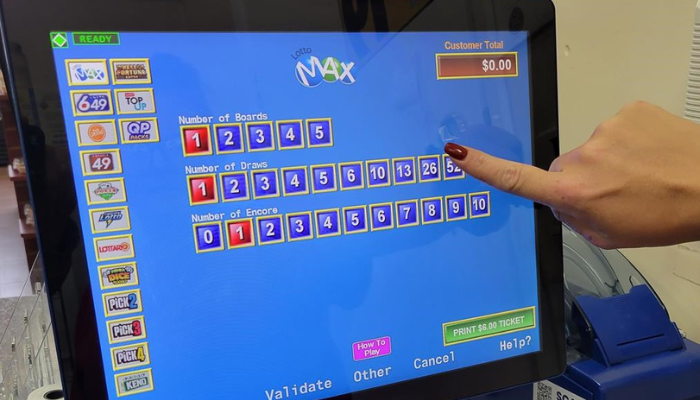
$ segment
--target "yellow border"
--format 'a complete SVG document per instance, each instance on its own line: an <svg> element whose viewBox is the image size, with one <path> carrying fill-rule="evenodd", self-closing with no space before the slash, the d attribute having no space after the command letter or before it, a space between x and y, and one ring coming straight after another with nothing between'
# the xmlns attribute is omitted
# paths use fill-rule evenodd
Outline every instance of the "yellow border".
<svg viewBox="0 0 700 400"><path fill-rule="evenodd" d="M445 221L449 222L465 220L469 220L469 212L468 208L469 206L469 202L465 193L461 195L453 195L445 196L445 200L444 203L445 209L444 213ZM449 200L453 199L463 199L464 217L450 218L450 212L451 208L450 207Z"/></svg>
<svg viewBox="0 0 700 400"><path fill-rule="evenodd" d="M123 172L120 149L106 149L102 150L98 150L80 151L80 158L82 166L83 174L85 176L98 176L120 174ZM118 169L116 169L116 165L114 170L106 172L92 172L88 173L85 162L85 155L92 154L97 154L99 153L113 153L117 155L116 159L118 162Z"/></svg>
<svg viewBox="0 0 700 400"><path fill-rule="evenodd" d="M98 89L96 90L73 90L69 93L71 101L73 114L74 117L88 117L104 115L114 115L114 105L112 99L112 94L110 89ZM106 94L108 99L109 111L103 111L84 113L78 113L74 94L86 94L84 93L101 94Z"/></svg>
<svg viewBox="0 0 700 400"><path fill-rule="evenodd" d="M134 341L147 339L147 334L144 316L135 316L133 317L125 318L107 321L106 323L108 332L108 340L110 344L124 343ZM142 335L133 338L121 339L113 339L112 334L111 325L116 324L127 322L132 322L137 320L140 321L141 325Z"/></svg>
<svg viewBox="0 0 700 400"><path fill-rule="evenodd" d="M290 167L282 168L280 172L280 177L282 181L282 186L283 196L286 197L304 195L310 194L309 169L305 166L299 166L297 167ZM285 172L291 171L295 171L302 170L304 171L306 186L306 191L303 192L287 193L287 184L285 174Z"/></svg>
<svg viewBox="0 0 700 400"><path fill-rule="evenodd" d="M338 191L337 173L337 169L335 164L322 164L318 165L312 165L310 168L310 180L312 184L312 192L313 194L334 192ZM333 189L328 189L316 190L316 185L314 169L317 168L328 168L328 167L332 168Z"/></svg>
<svg viewBox="0 0 700 400"><path fill-rule="evenodd" d="M157 117L146 117L142 118L135 118L119 119L119 130L122 144L134 144L151 143L155 143L160 142L159 126L158 125ZM127 140L123 127L123 122L135 122L137 121L149 121L153 123L155 128L154 131L154 139L146 140L135 141Z"/></svg>
<svg viewBox="0 0 700 400"><path fill-rule="evenodd" d="M338 207L333 209L316 210L313 217L314 219L314 224L316 228L316 238L320 239L321 238L336 237L342 235L342 220L340 215L341 211ZM320 234L320 231L318 221L319 214L325 214L328 213L335 213L337 217L338 228L336 233L328 234Z"/></svg>
<svg viewBox="0 0 700 400"><path fill-rule="evenodd" d="M254 200L281 197L280 188L280 179L279 174L277 169L265 169L261 170L251 170L251 179L250 179L252 190L252 195ZM256 194L256 187L255 174L267 173L270 172L274 172L276 176L276 194L272 195L268 195L258 196Z"/></svg>
<svg viewBox="0 0 700 400"><path fill-rule="evenodd" d="M133 59L110 59L110 69L111 73L112 81L114 85L125 85L148 84L152 84L152 74L151 70L150 61L148 58L135 58ZM128 62L137 63L145 63L147 68L148 74L148 79L136 80L125 82L118 82L116 78L116 73L115 64L116 62L124 63Z"/></svg>
<svg viewBox="0 0 700 400"><path fill-rule="evenodd" d="M296 120L282 120L275 123L277 137L277 141L279 150L285 150L302 149L306 147L305 129L304 125L303 120L300 119ZM280 126L282 124L291 124L293 123L299 125L301 138L301 144L299 145L288 147L282 147L282 144Z"/></svg>
<svg viewBox="0 0 700 400"><path fill-rule="evenodd" d="M247 172L243 171L234 172L220 173L219 180L221 192L221 199L223 203L232 202L245 201L250 200L251 197L249 180ZM224 189L225 185L223 184L224 179L231 176L238 176L240 175L244 176L244 183L246 192L246 196L244 197L233 199L226 199L226 196L224 194Z"/></svg>
<svg viewBox="0 0 700 400"><path fill-rule="evenodd" d="M300 212L296 213L285 214L285 222L287 226L287 234L288 238L287 238L289 242L295 242L313 239L314 237L314 217L312 212ZM306 237L292 239L291 234L290 219L295 217L299 217L302 216L309 216L309 229L310 235Z"/></svg>
<svg viewBox="0 0 700 400"><path fill-rule="evenodd" d="M399 201L395 202L396 218L396 224L397 228L404 228L418 226L420 225L420 213L419 206L420 208L419 201L416 199L412 200ZM415 204L416 219L415 223L406 224L402 225L398 223L401 219L399 214L400 212L400 206L411 203L410 204Z"/></svg>
<svg viewBox="0 0 700 400"><path fill-rule="evenodd" d="M93 209L89 210L90 216L91 229L93 234L99 234L115 232L126 231L131 230L130 214L129 211L128 206L120 206L118 207L107 208L97 209ZM116 211L118 210L122 210L127 223L127 227L122 229L107 230L101 231L97 231L94 220L93 215L94 213L110 211Z"/></svg>
<svg viewBox="0 0 700 400"><path fill-rule="evenodd" d="M448 154L445 154L441 157L443 157L443 166L442 164L443 172L443 177L445 181L454 180L465 179L466 175L465 171L458 167L451 159ZM448 161L452 162L453 165L461 171L461 176L455 177L448 177L447 174L447 163Z"/></svg>
<svg viewBox="0 0 700 400"><path fill-rule="evenodd" d="M100 277L100 286L102 290L108 290L120 288L125 288L129 287L138 286L139 284L138 268L137 267L136 262L127 262L119 264L103 265L98 268L98 272ZM133 274L135 283L120 285L106 286L103 281L103 272L108 269L112 269L120 267L128 267L126 266L132 267L134 270Z"/></svg>
<svg viewBox="0 0 700 400"><path fill-rule="evenodd" d="M254 222L252 218L245 218L247 219L230 220L225 222L226 234L226 241L227 249L231 250L232 249L251 247L255 246L256 241L255 236L255 226ZM230 230L229 226L233 224L239 224L247 222L250 226L250 233L251 237L249 242L251 243L233 246L232 247L230 239Z"/></svg>
<svg viewBox="0 0 700 400"><path fill-rule="evenodd" d="M243 137L243 123L224 123L222 124L214 124L212 131L213 135L216 139L216 155L231 154L240 154L245 152L245 141ZM239 129L240 150L233 150L223 151L219 149L220 144L218 134L218 128L230 128L232 127L238 127Z"/></svg>
<svg viewBox="0 0 700 400"><path fill-rule="evenodd" d="M419 178L419 182L422 183L434 182L438 182L443 180L441 161L442 161L440 155L431 155L427 156L419 156L417 162L418 168L420 171ZM428 159L435 159L437 162L437 178L423 179L423 171L421 161Z"/></svg>
<svg viewBox="0 0 700 400"><path fill-rule="evenodd" d="M339 187L341 192L343 191L358 190L365 189L365 179L364 174L365 174L363 162L359 161L354 162L347 162L338 164L338 169ZM360 186L355 186L348 188L344 188L343 183L343 167L352 166L357 166L360 165L360 173L355 175L361 179Z"/></svg>
<svg viewBox="0 0 700 400"><path fill-rule="evenodd" d="M260 217L256 218L255 225L256 232L258 239L258 245L262 246L283 243L286 241L285 228L285 222L282 215L273 215L269 216ZM281 231L281 235L279 240L263 242L261 238L262 238L260 224L262 222L268 221L269 220L277 220L280 222L279 227Z"/></svg>
<svg viewBox="0 0 700 400"><path fill-rule="evenodd" d="M190 206L194 206L210 204L215 204L219 202L219 192L217 178L216 174L204 174L200 175L187 175L187 184L189 196L189 200ZM199 202L193 202L193 194L191 184L192 179L200 179L202 178L213 178L213 185L212 191L215 195L215 199Z"/></svg>
<svg viewBox="0 0 700 400"><path fill-rule="evenodd" d="M276 151L275 130L274 123L271 121L257 121L246 123L245 128L246 145L249 153ZM251 140L249 128L256 126L269 126L270 130L271 147L268 147L260 149L253 149L251 145Z"/></svg>
<svg viewBox="0 0 700 400"><path fill-rule="evenodd" d="M155 387L153 377L152 368L141 370L131 371L127 373L119 374L115 375L115 382L117 394L118 397L122 397L136 394L154 391ZM121 377L131 375L139 374L145 372L150 375L151 383L151 389L140 390L128 393L129 394L121 393L120 391L118 378Z"/></svg>
<svg viewBox="0 0 700 400"><path fill-rule="evenodd" d="M383 203L373 204L369 206L369 214L371 226L371 231L378 231L394 229L395 227L395 217L393 211L394 207L393 203L389 202L390 203ZM377 207L389 207L389 216L391 219L391 226L381 227L375 228L374 223L374 214L373 210Z"/></svg>
<svg viewBox="0 0 700 400"><path fill-rule="evenodd" d="M420 203L421 213L421 221L422 225L429 225L433 224L442 223L445 221L445 217L443 207L443 197L433 197L429 198L421 199ZM438 201L440 209L440 220L430 221L429 222L425 220L425 211L424 207L425 203L431 201Z"/></svg>
<svg viewBox="0 0 700 400"><path fill-rule="evenodd" d="M106 59L66 59L65 62L66 72L68 80L68 85L72 87L73 86L102 86L109 85L109 71ZM102 83L73 83L70 72L70 67L68 66L72 63L101 63L104 67L106 82Z"/></svg>
<svg viewBox="0 0 700 400"><path fill-rule="evenodd" d="M118 371L134 368L139 368L147 366L151 364L150 351L149 347L148 342L143 342L141 343L131 344L123 346L111 348L110 350L111 354L113 370ZM146 360L136 365L124 366L119 367L117 365L115 353L118 351L133 348L137 348L142 346L144 349L144 353L146 356Z"/></svg>
<svg viewBox="0 0 700 400"><path fill-rule="evenodd" d="M77 120L75 122L76 134L78 142L79 147L97 146L110 145L119 145L119 133L116 125L115 120ZM112 126L115 137L113 142L86 143L83 143L80 132L80 125L88 125L90 124L111 124Z"/></svg>
<svg viewBox="0 0 700 400"><path fill-rule="evenodd" d="M506 77L511 78L519 77L519 61L517 52L479 52L477 53L436 53L436 74L437 80L456 80L471 79L494 78L502 78ZM496 55L515 55L515 75L511 74L503 75L471 76L455 77L440 77L439 58L442 56L484 56L487 55L491 56Z"/></svg>
<svg viewBox="0 0 700 400"><path fill-rule="evenodd" d="M103 306L106 318L110 318L115 317L126 315L139 313L143 312L142 298L140 289L130 289L132 290L110 292L102 294ZM132 310L122 311L118 311L110 315L106 301L108 297L112 297L120 295L126 295L135 294L137 298L138 304L138 309Z"/></svg>
<svg viewBox="0 0 700 400"><path fill-rule="evenodd" d="M225 249L224 242L224 237L222 220L217 222L210 222L194 224L193 226L193 230L195 241L195 251L197 254L213 252L217 251L221 251ZM204 250L200 250L199 245L197 231L197 227L209 226L213 226L218 224L220 236L220 247Z"/></svg>
<svg viewBox="0 0 700 400"><path fill-rule="evenodd" d="M307 136L307 140L308 148L313 148L332 147L334 146L334 142L333 125L332 118L318 118L314 119L306 119L304 126ZM309 128L309 124L316 122L328 122L329 128L330 142L327 144L316 145L312 145L310 138L311 132Z"/></svg>
<svg viewBox="0 0 700 400"><path fill-rule="evenodd" d="M367 188L371 188L388 187L392 185L391 176L391 164L392 164L390 159L380 159L376 160L370 160L365 162L366 184ZM372 185L370 177L370 164L374 164L377 163L386 163L386 174L387 184L382 184Z"/></svg>
<svg viewBox="0 0 700 400"><path fill-rule="evenodd" d="M491 215L491 205L490 192L488 191L483 191L485 192L481 192L471 193L469 195L469 210L470 218L473 219L483 218L490 217ZM480 195L487 195L487 199L488 213L483 215L474 216L472 210L472 197L474 196L478 196Z"/></svg>
<svg viewBox="0 0 700 400"><path fill-rule="evenodd" d="M182 147L184 157L193 157L202 156L213 155L213 144L212 140L211 127L208 125L184 125L180 127L180 136ZM204 127L207 131L207 138L209 145L209 151L205 152L193 154L188 154L187 151L185 134L185 130L190 129L200 129Z"/></svg>
<svg viewBox="0 0 700 400"><path fill-rule="evenodd" d="M128 200L127 196L125 183L124 178L107 178L109 179L97 180L85 180L85 187L88 205L100 205L111 204L124 203ZM102 202L91 202L90 195L90 189L89 184L105 183L114 182L121 182L121 189L124 193L124 201L116 201L106 200Z"/></svg>
<svg viewBox="0 0 700 400"><path fill-rule="evenodd" d="M127 234L125 235L119 235L100 237L94 238L93 241L96 259L98 262L113 261L118 261L118 260L135 258L136 253L134 245L133 236L132 234ZM103 241L111 239L116 239L118 238L126 238L130 243L133 255L121 257L105 259L101 259L97 247L97 241Z"/></svg>
<svg viewBox="0 0 700 400"><path fill-rule="evenodd" d="M532 329L536 329L538 325L537 322L537 318L536 307L533 306L520 309L503 312L482 316L461 320L444 323L442 328L443 338L443 343L444 347L452 346L488 338L510 334ZM498 333L480 337L471 339L448 344L446 341L445 334L447 325L461 324L475 320L496 317L501 315L510 314L526 311L531 309L533 312L533 326L516 330Z"/></svg>
<svg viewBox="0 0 700 400"><path fill-rule="evenodd" d="M347 235L364 233L369 232L370 221L368 221L368 213L367 206L359 206L343 207L342 210L343 230L343 234ZM346 213L347 211L360 210L360 209L364 210L365 218L365 227L363 230L359 230L350 232L347 229L347 224Z"/></svg>
<svg viewBox="0 0 700 400"><path fill-rule="evenodd" d="M417 183L416 164L416 159L413 157L404 157L400 158L396 158L391 160L391 166L392 172L393 184L397 186L400 185L404 185L413 184ZM396 178L396 162L405 161L410 161L412 162L412 166L413 178L411 181L399 182Z"/></svg>
<svg viewBox="0 0 700 400"><path fill-rule="evenodd" d="M123 115L146 114L156 114L157 110L154 92L154 88L132 88L130 89L115 89L114 92L115 100L117 115ZM125 92L150 92L153 103L153 110L143 111L126 112L122 112L119 105L119 99L118 94Z"/></svg>

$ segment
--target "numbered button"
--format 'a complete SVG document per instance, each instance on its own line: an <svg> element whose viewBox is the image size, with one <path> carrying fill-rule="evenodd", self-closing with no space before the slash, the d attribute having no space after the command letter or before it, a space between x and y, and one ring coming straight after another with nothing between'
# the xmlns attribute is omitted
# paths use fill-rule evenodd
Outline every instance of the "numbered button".
<svg viewBox="0 0 700 400"><path fill-rule="evenodd" d="M440 164L441 166L440 156L429 156L419 157L420 182L432 182L441 180L441 171Z"/></svg>
<svg viewBox="0 0 700 400"><path fill-rule="evenodd" d="M319 193L332 192L337 191L336 176L336 167L332 164L328 164L326 165L317 165L311 167L312 180L313 187L312 189L314 194Z"/></svg>
<svg viewBox="0 0 700 400"><path fill-rule="evenodd" d="M282 216L273 216L269 217L257 218L257 231L259 244L262 245L274 244L284 242L285 238Z"/></svg>
<svg viewBox="0 0 700 400"><path fill-rule="evenodd" d="M367 173L367 186L370 188L383 187L390 186L390 160L375 160L373 161L367 161L366 165Z"/></svg>
<svg viewBox="0 0 700 400"><path fill-rule="evenodd" d="M227 221L226 225L228 237L228 248L230 249L248 247L254 246L255 242L253 230L253 223L252 219L245 219L243 220Z"/></svg>
<svg viewBox="0 0 700 400"><path fill-rule="evenodd" d="M300 120L296 120L292 121L277 121L277 137L280 150L297 149L305 147L303 128L303 122Z"/></svg>
<svg viewBox="0 0 700 400"><path fill-rule="evenodd" d="M282 174L284 195L289 196L309 194L309 188L307 168L305 167L295 167L293 168L282 168Z"/></svg>
<svg viewBox="0 0 700 400"><path fill-rule="evenodd" d="M317 147L332 147L334 142L333 139L332 123L331 119L311 119L306 122L308 137L308 143L310 148Z"/></svg>
<svg viewBox="0 0 700 400"><path fill-rule="evenodd" d="M428 199L421 199L422 217L422 223L425 225L443 222L444 221L442 205L443 203L442 198L432 198Z"/></svg>
<svg viewBox="0 0 700 400"><path fill-rule="evenodd" d="M474 193L469 195L469 200L472 218L480 218L487 217L491 215L490 208L490 192L483 192L481 193Z"/></svg>
<svg viewBox="0 0 700 400"><path fill-rule="evenodd" d="M376 204L370 206L370 211L372 218L371 220L372 224L372 231L375 231L391 229L394 227L393 216L393 205L390 203L383 204Z"/></svg>
<svg viewBox="0 0 700 400"><path fill-rule="evenodd" d="M343 208L344 228L345 234L354 234L359 233L368 232L367 211L366 206L360 206L356 207Z"/></svg>
<svg viewBox="0 0 700 400"><path fill-rule="evenodd" d="M227 124L223 125L214 125L214 129L217 143L217 154L230 154L243 153L244 151L242 128L242 124Z"/></svg>
<svg viewBox="0 0 700 400"><path fill-rule="evenodd" d="M467 200L466 195L457 195L455 196L447 196L445 201L446 211L446 217L447 221L455 221L468 219L468 215Z"/></svg>
<svg viewBox="0 0 700 400"><path fill-rule="evenodd" d="M194 226L194 230L196 246L196 253L202 253L223 250L224 247L222 225L219 221L218 223L199 224Z"/></svg>
<svg viewBox="0 0 700 400"><path fill-rule="evenodd" d="M248 181L248 176L246 172L235 172L233 173L225 173L221 175L222 198L224 202L240 201L249 200L250 196Z"/></svg>
<svg viewBox="0 0 700 400"><path fill-rule="evenodd" d="M443 155L444 179L447 180L452 180L461 179L465 178L466 174L457 166L447 154Z"/></svg>
<svg viewBox="0 0 700 400"><path fill-rule="evenodd" d="M214 153L211 144L210 126L183 126L181 129L184 157L195 156L210 155Z"/></svg>
<svg viewBox="0 0 700 400"><path fill-rule="evenodd" d="M250 152L270 151L275 150L275 145L273 131L273 122L256 122L247 124L246 128L247 132L246 134L248 143L248 148Z"/></svg>
<svg viewBox="0 0 700 400"><path fill-rule="evenodd" d="M330 210L320 210L315 212L315 218L317 237L320 238L338 236L341 234L340 221L340 209L332 209Z"/></svg>
<svg viewBox="0 0 700 400"><path fill-rule="evenodd" d="M415 169L415 158L400 158L392 160L392 167L394 175L394 182L396 185L409 184L416 183L417 179Z"/></svg>
<svg viewBox="0 0 700 400"><path fill-rule="evenodd" d="M364 188L363 165L361 162L354 162L352 163L344 163L339 165L340 179L341 186L341 190L351 190L360 189Z"/></svg>
<svg viewBox="0 0 700 400"><path fill-rule="evenodd" d="M306 213L287 214L287 229L289 241L299 241L313 238L313 224L311 212L304 212Z"/></svg>
<svg viewBox="0 0 700 400"><path fill-rule="evenodd" d="M278 197L280 196L279 182L277 170L260 170L252 172L253 194L254 199L260 199Z"/></svg>
<svg viewBox="0 0 700 400"><path fill-rule="evenodd" d="M396 216L397 226L400 228L415 226L419 225L419 217L418 200L409 200L409 201L396 202Z"/></svg>
<svg viewBox="0 0 700 400"><path fill-rule="evenodd" d="M197 175L188 177L188 182L190 201L190 205L197 205L217 203L218 201L218 196L216 184L216 177L213 175Z"/></svg>

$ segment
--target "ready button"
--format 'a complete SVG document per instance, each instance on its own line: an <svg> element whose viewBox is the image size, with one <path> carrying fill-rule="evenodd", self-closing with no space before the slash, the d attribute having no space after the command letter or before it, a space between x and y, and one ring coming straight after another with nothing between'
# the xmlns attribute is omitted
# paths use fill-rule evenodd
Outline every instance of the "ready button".
<svg viewBox="0 0 700 400"><path fill-rule="evenodd" d="M535 314L535 307L531 307L487 316L452 322L443 324L444 345L448 346L505 334L534 328L536 327Z"/></svg>

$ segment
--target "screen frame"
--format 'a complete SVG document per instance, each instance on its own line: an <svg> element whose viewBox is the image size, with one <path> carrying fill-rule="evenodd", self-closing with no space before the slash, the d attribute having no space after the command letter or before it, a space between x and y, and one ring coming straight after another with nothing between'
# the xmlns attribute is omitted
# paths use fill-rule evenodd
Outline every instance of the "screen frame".
<svg viewBox="0 0 700 400"><path fill-rule="evenodd" d="M37 10L50 3L62 7L65 14L59 22L38 18L29 35L22 32L27 27L15 22L30 19L30 6L23 10L4 0L1 8L4 56L10 61L3 66L20 131L27 167L31 196L36 216L38 238L43 259L65 395L67 399L107 399L107 391L96 321L84 246L77 209L75 186L64 182L65 176L48 174L58 160L69 160L67 144L48 146L53 156L49 156L45 147L38 146L30 122L44 111L35 105L22 104L19 94L40 89L59 92L53 63L31 64L32 73L51 76L42 88L36 88L21 75L28 74L28 65L13 54L13 46L34 47L40 52L51 52L48 35L52 31L128 31L191 32L195 31L248 32L321 32L514 31L527 31L529 38L533 164L546 169L559 154L555 10L551 0L435 0L417 1L415 6L404 0L328 0L337 4L341 26L330 30L326 24L297 20L272 23L251 22L242 28L224 20L212 22L204 18L188 19L187 15L164 18L158 12L176 7L165 2L142 11L132 19L121 18L121 12L100 14L100 19L80 19L75 11L89 3L83 0L25 0ZM535 204L535 223L537 255L541 351L525 355L340 396L332 400L368 400L391 399L453 400L553 377L563 372L565 365L564 298L561 225L547 207ZM243 5L251 0L217 0L208 5L206 13L212 16L221 13L245 13ZM420 18L432 10L468 10L463 20L430 18ZM313 15L317 0L295 0L290 2ZM117 9L125 1L107 0L100 7ZM197 0L183 0L194 8Z"/></svg>

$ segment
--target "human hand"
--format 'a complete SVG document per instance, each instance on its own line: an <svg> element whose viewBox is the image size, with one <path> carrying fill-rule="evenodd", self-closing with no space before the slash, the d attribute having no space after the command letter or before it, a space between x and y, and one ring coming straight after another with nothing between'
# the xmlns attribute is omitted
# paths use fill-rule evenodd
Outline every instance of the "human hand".
<svg viewBox="0 0 700 400"><path fill-rule="evenodd" d="M550 207L557 218L598 246L605 249L671 245L700 239L700 126L647 103L637 102L624 107L616 116L600 125L585 144L555 160L548 171L494 157L480 151L450 143L444 147L455 163L468 174L500 190L520 196Z"/></svg>

